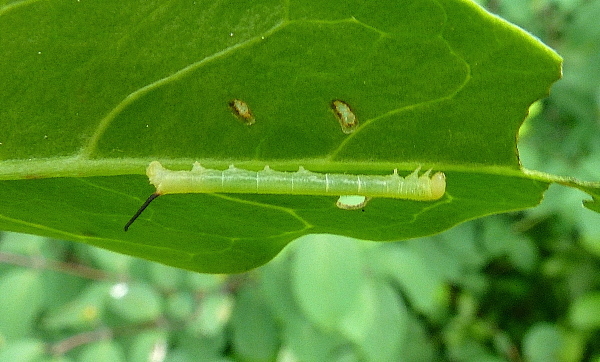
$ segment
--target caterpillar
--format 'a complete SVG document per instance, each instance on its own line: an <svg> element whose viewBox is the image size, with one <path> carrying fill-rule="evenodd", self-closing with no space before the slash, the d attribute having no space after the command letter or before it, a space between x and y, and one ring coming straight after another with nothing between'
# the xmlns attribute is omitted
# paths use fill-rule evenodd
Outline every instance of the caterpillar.
<svg viewBox="0 0 600 362"><path fill-rule="evenodd" d="M330 103L335 115L339 122L343 133L350 134L354 132L358 126L358 120L356 116L353 112L349 105L345 102L341 100L334 100Z"/></svg>
<svg viewBox="0 0 600 362"><path fill-rule="evenodd" d="M238 118L244 122L244 124L249 126L255 123L255 119L247 103L239 99L234 99L228 103L230 107L236 116Z"/></svg>
<svg viewBox="0 0 600 362"><path fill-rule="evenodd" d="M422 201L431 201L439 199L445 194L446 182L444 173L438 171L431 176L431 169L419 176L420 167L404 178L399 176L396 169L391 175L363 175L320 173L311 172L302 167L296 172L282 172L273 170L267 166L261 171L251 171L236 168L232 165L225 171L204 168L196 162L190 171L175 171L166 169L156 160L149 164L146 172L150 183L156 187L155 193L150 196L125 226L125 231L154 199L161 195L183 193L239 193L305 195L357 195L365 197L365 203L359 203L361 208L371 197L406 199ZM340 200L337 207L349 209L357 208L355 204Z"/></svg>

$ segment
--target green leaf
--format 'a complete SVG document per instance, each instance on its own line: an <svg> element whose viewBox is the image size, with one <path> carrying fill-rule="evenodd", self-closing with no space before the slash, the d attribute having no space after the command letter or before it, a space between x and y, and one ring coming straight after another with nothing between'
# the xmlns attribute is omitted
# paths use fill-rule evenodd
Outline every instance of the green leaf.
<svg viewBox="0 0 600 362"><path fill-rule="evenodd" d="M163 301L161 297L150 285L138 283L127 284L123 283L114 287L123 288L122 292L117 291L113 293L113 299L111 299L111 310L128 321L139 323L155 321L161 314L161 308Z"/></svg>
<svg viewBox="0 0 600 362"><path fill-rule="evenodd" d="M345 332L355 332L347 337L355 343L363 354L364 360L377 361L401 360L403 343L410 331L408 329L408 313L405 306L393 288L383 283L367 283L362 286L369 295L366 299L368 303L359 305L363 310L349 316L345 321L345 327L349 325L355 329L350 331L345 328Z"/></svg>
<svg viewBox="0 0 600 362"><path fill-rule="evenodd" d="M81 352L79 360L84 361L113 362L120 362L126 360L124 350L117 342L110 340L104 340L84 345L81 349Z"/></svg>
<svg viewBox="0 0 600 362"><path fill-rule="evenodd" d="M380 261L376 267L379 273L395 282L401 287L412 307L424 315L433 317L442 314L447 303L445 292L446 284L443 276L440 272L436 272L434 267L429 265L425 256L421 256L416 250L411 250L407 248L386 248L382 249L374 249L377 252L376 259Z"/></svg>
<svg viewBox="0 0 600 362"><path fill-rule="evenodd" d="M166 313L172 318L178 320L189 320L193 319L194 307L195 302L193 297L190 293L180 292L176 292L171 294L166 297Z"/></svg>
<svg viewBox="0 0 600 362"><path fill-rule="evenodd" d="M589 209L597 212L600 213L600 199L597 197L593 197L593 199L591 200L585 200L583 204L584 204L585 207Z"/></svg>
<svg viewBox="0 0 600 362"><path fill-rule="evenodd" d="M5 361L12 361L33 362L38 361L45 356L45 345L43 341L35 339L21 339L16 341L7 343L0 350L0 360Z"/></svg>
<svg viewBox="0 0 600 362"><path fill-rule="evenodd" d="M160 330L155 330L151 331L146 331L138 334L134 337L126 359L129 361L151 361L154 356L158 354L157 351L166 350L168 345L168 333Z"/></svg>
<svg viewBox="0 0 600 362"><path fill-rule="evenodd" d="M600 292L589 292L582 296L575 301L571 307L569 313L569 320L574 327L584 330L592 330L600 328Z"/></svg>
<svg viewBox="0 0 600 362"><path fill-rule="evenodd" d="M285 327L283 334L283 350L292 357L298 360L316 360L320 361L337 360L340 352L347 345L347 341L341 337L341 335L332 331L327 332L319 328L305 319L297 318L291 318L286 320Z"/></svg>
<svg viewBox="0 0 600 362"><path fill-rule="evenodd" d="M26 270L16 269L0 275L0 316L0 339L9 341L18 339L29 335L43 306L43 288L42 279L38 271L32 269Z"/></svg>
<svg viewBox="0 0 600 362"><path fill-rule="evenodd" d="M362 254L358 245L355 240L329 235L311 235L303 238L302 242L297 244L293 261L291 280L293 291L299 306L308 319L325 330L337 330L342 322L352 314L363 312L360 306L363 304L361 298L364 294L361 288L365 281L365 276L361 270L362 262ZM335 254L341 247L344 252ZM337 256L332 258L332 254Z"/></svg>
<svg viewBox="0 0 600 362"><path fill-rule="evenodd" d="M468 219L536 206L551 180L522 173L517 155L516 135L531 103L547 94L551 84L561 76L561 58L526 32L489 14L468 0L352 1L283 1L195 2L127 1L80 2L58 0L13 2L0 8L0 46L2 50L0 99L0 228L81 242L191 270L207 272L238 272L266 263L294 238L313 233L330 233L371 240L391 241L438 233ZM296 171L300 165L314 172L344 172L360 174L390 174L396 167L404 176L420 165L445 172L447 179L447 194L437 202L374 199L362 210L338 210L332 197L212 194L165 196L157 199L126 234L121 228L152 190L143 174L147 164L156 159L176 169L189 169L195 160L210 168L236 167L258 170L267 165L282 171ZM359 129L350 135L343 133L329 105L334 98L348 102L359 120ZM227 103L239 98L248 104L257 122L249 127L235 117Z"/></svg>
<svg viewBox="0 0 600 362"><path fill-rule="evenodd" d="M69 302L56 309L53 309L46 314L42 320L42 325L49 330L74 329L80 329L85 330L96 326L104 320L106 313L106 306L110 296L110 290L113 286L111 283L105 282L93 284L84 289L82 288L78 296Z"/></svg>
<svg viewBox="0 0 600 362"><path fill-rule="evenodd" d="M538 323L529 329L523 340L523 352L528 361L534 362L551 361L560 360L560 353L565 341L560 331L555 325L548 323Z"/></svg>
<svg viewBox="0 0 600 362"><path fill-rule="evenodd" d="M232 338L233 347L235 354L243 360L254 361L267 361L275 359L279 344L279 334L278 327L271 315L270 311L261 299L261 295L257 289L248 288L241 291L233 311L231 327L233 335Z"/></svg>
<svg viewBox="0 0 600 362"><path fill-rule="evenodd" d="M216 336L224 331L230 318L234 302L230 296L226 294L218 294L210 294L203 298L200 312L193 317L186 320L193 322L189 323L191 330L195 333L205 336Z"/></svg>

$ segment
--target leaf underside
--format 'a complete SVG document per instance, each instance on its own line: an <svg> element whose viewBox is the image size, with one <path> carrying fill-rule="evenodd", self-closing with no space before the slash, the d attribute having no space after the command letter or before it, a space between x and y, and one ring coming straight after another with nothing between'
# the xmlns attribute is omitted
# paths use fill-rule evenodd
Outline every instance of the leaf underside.
<svg viewBox="0 0 600 362"><path fill-rule="evenodd" d="M521 173L515 137L530 104L548 93L550 85L561 76L561 59L531 36L464 0L375 1L364 4L358 1L241 1L233 5L216 1L168 3L142 0L126 2L23 1L0 7L0 47L2 51L0 95L0 180L0 228L78 241L192 270L204 272L240 272L267 262L292 240L308 233L332 233L368 240L393 241L438 233L470 218L536 206L548 185ZM149 161L158 160L170 168L189 169L195 160L210 168L226 168L229 164L257 170L267 165L282 171L296 171L300 165L312 171L388 175L395 167L407 174L419 165L446 173L448 193L435 203L374 198L363 210L339 210L335 205L336 198L307 196L189 194L160 196L124 234L123 225L153 190L143 173ZM330 105L336 98L349 104L360 123L353 134L343 133ZM235 98L249 105L256 122L249 126L233 114L229 104Z"/></svg>

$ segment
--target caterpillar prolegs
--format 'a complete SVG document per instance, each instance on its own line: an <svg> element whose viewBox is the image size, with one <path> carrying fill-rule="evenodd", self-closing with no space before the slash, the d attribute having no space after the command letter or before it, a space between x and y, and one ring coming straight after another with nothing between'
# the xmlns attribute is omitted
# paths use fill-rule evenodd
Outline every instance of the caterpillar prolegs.
<svg viewBox="0 0 600 362"><path fill-rule="evenodd" d="M156 187L156 192L150 196L138 211L125 226L126 231L152 200L161 195L181 193L235 193L339 196L344 195L359 195L368 198L392 198L425 201L437 200L445 194L446 183L444 173L438 171L431 176L431 169L419 176L420 167L406 177L399 176L396 169L391 175L359 175L310 172L302 167L296 172L284 172L272 170L267 166L259 172L235 168L232 164L226 171L203 168L199 163L195 163L190 171L175 171L166 169L157 161L152 161L146 170L151 184ZM341 208L349 208L343 202Z"/></svg>

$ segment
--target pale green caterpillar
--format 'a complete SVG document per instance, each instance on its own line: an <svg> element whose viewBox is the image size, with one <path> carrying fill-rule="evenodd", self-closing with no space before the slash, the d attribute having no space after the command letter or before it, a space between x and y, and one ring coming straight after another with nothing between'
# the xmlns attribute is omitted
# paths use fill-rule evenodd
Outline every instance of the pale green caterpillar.
<svg viewBox="0 0 600 362"><path fill-rule="evenodd" d="M152 161L146 170L151 184L156 187L156 192L150 196L138 211L125 226L126 231L129 227L148 205L153 200L160 195L182 193L235 193L338 196L343 195L357 195L369 198L392 198L425 201L437 200L445 194L446 183L444 173L438 171L430 177L431 169L419 176L420 167L406 177L400 177L395 169L392 175L363 175L320 173L310 172L302 167L296 172L283 172L272 170L267 166L261 171L252 171L235 168L233 165L223 171L203 168L198 162L194 164L191 171L175 171L166 169L157 161ZM352 209L351 205L342 202L341 208Z"/></svg>

